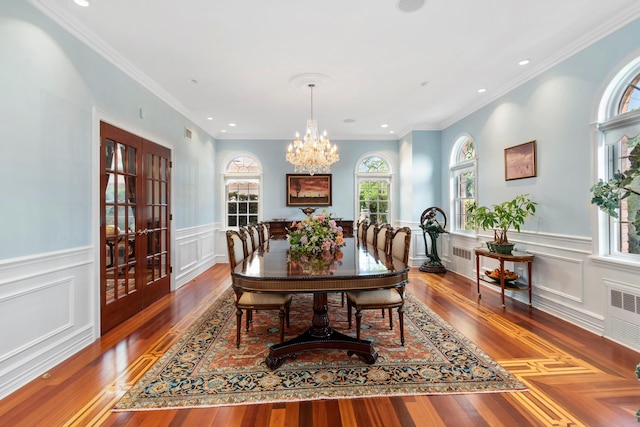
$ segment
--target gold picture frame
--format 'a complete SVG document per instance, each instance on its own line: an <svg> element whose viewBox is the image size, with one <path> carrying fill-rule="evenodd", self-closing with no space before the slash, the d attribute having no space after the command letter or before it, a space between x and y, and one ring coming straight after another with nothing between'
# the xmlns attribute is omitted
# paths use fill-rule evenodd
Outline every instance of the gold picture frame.
<svg viewBox="0 0 640 427"><path fill-rule="evenodd" d="M504 151L505 177L506 181L533 177L537 176L536 153L536 139L522 144L507 148Z"/></svg>
<svg viewBox="0 0 640 427"><path fill-rule="evenodd" d="M332 206L332 189L331 174L299 175L301 174L286 174L286 188L287 206Z"/></svg>

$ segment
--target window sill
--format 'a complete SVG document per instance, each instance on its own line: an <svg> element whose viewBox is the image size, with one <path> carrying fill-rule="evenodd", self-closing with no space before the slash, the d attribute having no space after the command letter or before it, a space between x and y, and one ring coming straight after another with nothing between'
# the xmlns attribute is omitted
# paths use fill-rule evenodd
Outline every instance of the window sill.
<svg viewBox="0 0 640 427"><path fill-rule="evenodd" d="M614 269L636 273L640 270L640 260L633 260L620 258L616 257L606 256L591 255L589 257L595 265L596 265L608 268L614 268Z"/></svg>

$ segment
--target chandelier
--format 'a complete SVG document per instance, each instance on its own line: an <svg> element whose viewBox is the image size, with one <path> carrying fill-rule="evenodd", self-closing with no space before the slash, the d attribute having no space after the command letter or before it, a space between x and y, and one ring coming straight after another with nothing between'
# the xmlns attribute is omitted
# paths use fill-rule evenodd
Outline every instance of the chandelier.
<svg viewBox="0 0 640 427"><path fill-rule="evenodd" d="M332 145L325 131L320 138L316 121L313 117L313 89L316 85L312 83L308 85L311 90L311 117L307 122L306 132L303 139L296 132L296 138L289 146L286 155L286 161L295 166L295 173L309 173L311 176L318 172L322 172L329 173L331 165L339 160L336 144Z"/></svg>

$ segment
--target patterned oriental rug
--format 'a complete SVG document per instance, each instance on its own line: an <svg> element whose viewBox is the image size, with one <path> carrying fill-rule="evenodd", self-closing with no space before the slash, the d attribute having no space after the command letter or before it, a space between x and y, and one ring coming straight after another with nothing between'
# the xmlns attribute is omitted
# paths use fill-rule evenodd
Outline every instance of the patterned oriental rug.
<svg viewBox="0 0 640 427"><path fill-rule="evenodd" d="M367 365L356 356L348 357L346 351L322 350L300 352L295 360L288 360L273 372L264 363L271 345L277 343L279 338L277 311L262 311L254 314L253 324L247 334L243 326L240 350L235 347L235 330L236 320L233 292L229 288L123 397L115 406L115 410L141 410L281 402L305 400L403 395L521 391L527 390L523 384L408 292L405 305L405 347L400 346L397 313L394 309L394 329L390 332L388 317L382 318L380 309L364 311L361 338L373 340L379 356L375 364ZM310 324L312 315L312 295L296 293L291 308L291 327L286 330L285 339L291 338L305 331ZM329 294L329 314L332 327L341 332L355 336L355 318L353 329L348 329L346 306L341 308L340 294Z"/></svg>

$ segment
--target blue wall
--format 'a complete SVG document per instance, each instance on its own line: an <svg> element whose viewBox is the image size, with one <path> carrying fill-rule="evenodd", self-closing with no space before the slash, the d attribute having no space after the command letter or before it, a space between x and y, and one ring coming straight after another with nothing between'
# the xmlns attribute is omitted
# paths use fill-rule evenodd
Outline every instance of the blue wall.
<svg viewBox="0 0 640 427"><path fill-rule="evenodd" d="M639 56L640 21L635 21L601 41L576 54L446 129L442 133L442 163L448 163L451 148L459 135L467 131L476 141L479 166L478 173L478 196L480 205L489 205L513 198L516 194L529 193L539 204L536 216L528 219L523 229L534 231L581 236L592 236L589 187L593 184L592 161L595 149L592 145L589 126L595 119L595 112L605 86L612 75L613 70L629 59L632 52ZM512 181L504 181L504 148L531 141L537 140L537 177ZM449 196L447 180L443 172L443 203L447 203Z"/></svg>

